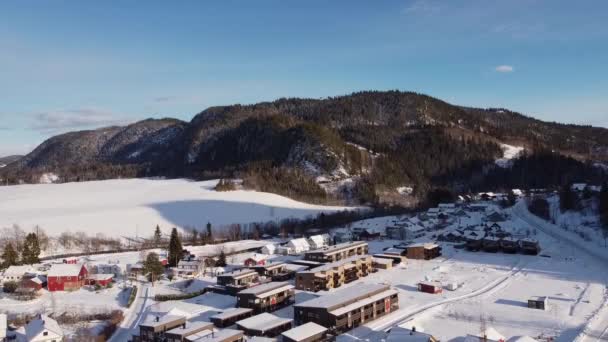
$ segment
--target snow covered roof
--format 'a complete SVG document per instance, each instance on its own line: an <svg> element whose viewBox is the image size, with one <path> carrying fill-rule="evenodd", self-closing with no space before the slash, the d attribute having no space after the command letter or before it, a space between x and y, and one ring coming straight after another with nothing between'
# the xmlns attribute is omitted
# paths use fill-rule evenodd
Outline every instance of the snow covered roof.
<svg viewBox="0 0 608 342"><path fill-rule="evenodd" d="M319 334L325 333L328 329L320 325L313 322L309 322L289 330L282 333L283 336L288 338L294 341L302 341Z"/></svg>
<svg viewBox="0 0 608 342"><path fill-rule="evenodd" d="M381 264L392 264L393 262L393 260L388 258L374 257L373 260L374 263Z"/></svg>
<svg viewBox="0 0 608 342"><path fill-rule="evenodd" d="M358 300L355 302L332 311L330 313L335 316L340 316L356 309L383 299L390 295L395 295L399 293L393 289L389 289L389 290L381 292L366 298Z"/></svg>
<svg viewBox="0 0 608 342"><path fill-rule="evenodd" d="M314 243L314 244L318 246L323 245L324 245L326 240L323 235L312 235L314 236L310 236L309 240Z"/></svg>
<svg viewBox="0 0 608 342"><path fill-rule="evenodd" d="M240 291L238 295L245 294L252 294L258 297L267 297L272 295L278 293L295 288L287 282L272 282L256 286Z"/></svg>
<svg viewBox="0 0 608 342"><path fill-rule="evenodd" d="M254 255L247 258L246 260L252 260L256 262L259 262L265 260L269 257L268 255L264 254L255 253Z"/></svg>
<svg viewBox="0 0 608 342"><path fill-rule="evenodd" d="M407 248L418 247L422 247L425 249L433 249L439 247L437 244L428 242L418 242L420 243L415 243L407 245Z"/></svg>
<svg viewBox="0 0 608 342"><path fill-rule="evenodd" d="M413 226L408 226L404 227L405 230L414 233L421 232L425 231L425 228L417 225L411 225Z"/></svg>
<svg viewBox="0 0 608 342"><path fill-rule="evenodd" d="M89 274L88 277L88 279L97 280L108 280L113 278L114 276L114 274Z"/></svg>
<svg viewBox="0 0 608 342"><path fill-rule="evenodd" d="M189 336L185 339L189 341L206 342L223 342L232 337L238 336L242 336L243 332L239 330L231 329L223 329L219 330L215 330L205 334L201 333L200 334L197 339L190 339L195 336Z"/></svg>
<svg viewBox="0 0 608 342"><path fill-rule="evenodd" d="M57 321L51 318L46 315L42 315L37 319L33 320L28 323L25 328L25 334L28 341L33 340L43 332L48 331L58 336L63 336L63 331L58 324Z"/></svg>
<svg viewBox="0 0 608 342"><path fill-rule="evenodd" d="M28 273L35 273L35 269L32 266L28 265L25 265L21 266L9 266L3 273L4 276L22 276Z"/></svg>
<svg viewBox="0 0 608 342"><path fill-rule="evenodd" d="M457 206L453 203L440 203L439 205L438 203L438 208L443 209L441 208L449 209L454 208Z"/></svg>
<svg viewBox="0 0 608 342"><path fill-rule="evenodd" d="M307 271L302 271L305 273L314 273L319 272L328 271L340 266L349 264L356 261L366 259L370 257L369 255L355 255L344 259L330 263L324 264L320 266L311 269Z"/></svg>
<svg viewBox="0 0 608 342"><path fill-rule="evenodd" d="M203 330L207 330L212 331L214 326L213 323L202 321L197 322L191 322L193 323L188 322L188 326L184 328L180 327L172 329L166 332L174 335L187 336L199 332Z"/></svg>
<svg viewBox="0 0 608 342"><path fill-rule="evenodd" d="M256 270L250 269L240 269L242 270L238 270L230 272L225 273L218 276L219 277L231 277L235 279L237 279L248 276L253 274L257 274Z"/></svg>
<svg viewBox="0 0 608 342"><path fill-rule="evenodd" d="M371 293L379 291L385 291L390 289L389 285L379 284L361 284L356 287L356 292L351 288L346 288L306 301L294 305L294 307L306 307L329 308L343 304L352 301L354 301Z"/></svg>
<svg viewBox="0 0 608 342"><path fill-rule="evenodd" d="M247 308L231 308L213 316L210 318L223 320L225 319L236 316L253 311L253 309Z"/></svg>
<svg viewBox="0 0 608 342"><path fill-rule="evenodd" d="M292 319L283 318L267 313L263 313L237 322L237 326L241 327L248 330L265 331L270 330L277 327L293 321Z"/></svg>
<svg viewBox="0 0 608 342"><path fill-rule="evenodd" d="M428 334L418 331L412 331L412 330L400 327L395 327L391 329L391 330L385 341L388 342L429 342L432 336Z"/></svg>
<svg viewBox="0 0 608 342"><path fill-rule="evenodd" d="M289 244L294 247L292 248L299 249L309 249L310 247L310 246L305 238L296 238L298 239L293 239L289 241Z"/></svg>
<svg viewBox="0 0 608 342"><path fill-rule="evenodd" d="M486 329L485 333L486 341L490 342L491 341L495 341L506 340L506 338L495 330L493 327L490 327ZM464 342L475 342L482 341L484 336L468 335L465 338Z"/></svg>
<svg viewBox="0 0 608 342"><path fill-rule="evenodd" d="M50 269L47 275L49 277L78 276L83 265L75 264L53 264Z"/></svg>

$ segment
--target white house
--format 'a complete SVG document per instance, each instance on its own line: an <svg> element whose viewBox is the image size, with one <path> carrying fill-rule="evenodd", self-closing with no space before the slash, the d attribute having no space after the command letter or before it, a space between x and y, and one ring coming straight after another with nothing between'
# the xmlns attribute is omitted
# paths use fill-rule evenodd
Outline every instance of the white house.
<svg viewBox="0 0 608 342"><path fill-rule="evenodd" d="M92 273L97 274L112 274L115 276L113 277L118 277L122 275L123 271L120 266L121 265L115 264L98 264L93 266Z"/></svg>
<svg viewBox="0 0 608 342"><path fill-rule="evenodd" d="M36 271L33 267L28 265L22 266L11 266L6 269L3 273L1 279L2 283L11 281L18 282L22 280L25 275L35 275Z"/></svg>
<svg viewBox="0 0 608 342"><path fill-rule="evenodd" d="M32 342L58 342L63 340L64 335L62 330L58 324L55 320L45 315L40 315L37 319L33 320L26 325L24 329L25 341Z"/></svg>
<svg viewBox="0 0 608 342"><path fill-rule="evenodd" d="M409 240L419 238L424 236L425 234L426 229L424 227L416 225L412 225L410 226L404 227L405 237L406 240Z"/></svg>
<svg viewBox="0 0 608 342"><path fill-rule="evenodd" d="M297 238L297 239L293 239L288 242L287 247L291 248L291 253L289 254L299 254L310 250L310 246L306 238Z"/></svg>
<svg viewBox="0 0 608 342"><path fill-rule="evenodd" d="M308 242L309 244L311 249L319 249L325 247L329 245L329 239L330 241L329 235L325 234L321 234L319 235L314 235L309 237Z"/></svg>
<svg viewBox="0 0 608 342"><path fill-rule="evenodd" d="M276 253L277 253L277 246L274 244L267 244L261 248L261 253L268 255L272 255Z"/></svg>
<svg viewBox="0 0 608 342"><path fill-rule="evenodd" d="M199 260L194 260L190 261L184 260L180 260L177 267L173 268L173 272L175 275L187 277L195 277L199 275L203 268L203 262Z"/></svg>

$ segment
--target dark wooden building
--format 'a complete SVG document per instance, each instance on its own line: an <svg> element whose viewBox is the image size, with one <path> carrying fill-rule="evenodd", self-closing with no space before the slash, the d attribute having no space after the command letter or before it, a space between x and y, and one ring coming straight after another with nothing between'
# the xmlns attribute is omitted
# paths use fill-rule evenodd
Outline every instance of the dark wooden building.
<svg viewBox="0 0 608 342"><path fill-rule="evenodd" d="M406 251L407 258L409 259L430 260L441 256L441 247L434 243L416 243L407 246Z"/></svg>
<svg viewBox="0 0 608 342"><path fill-rule="evenodd" d="M184 328L186 327L186 318L182 316L168 315L161 317L156 317L153 321L142 323L139 326L139 336L133 336L133 342L154 342L164 340L166 337L166 332L179 327Z"/></svg>
<svg viewBox="0 0 608 342"><path fill-rule="evenodd" d="M294 317L296 324L300 325L310 322L316 323L329 329L331 333L342 333L367 322L378 318L398 309L399 305L398 300L398 292L388 285L380 284L362 284L352 288L342 289L326 295L294 305Z"/></svg>
<svg viewBox="0 0 608 342"><path fill-rule="evenodd" d="M434 282L421 282L417 284L417 287L420 292L435 294L441 293L443 291L442 286L440 283Z"/></svg>
<svg viewBox="0 0 608 342"><path fill-rule="evenodd" d="M215 315L210 318L211 322L218 328L222 328L230 326L234 324L238 321L245 319L253 315L253 309L247 308L235 308L233 309L229 309L221 313Z"/></svg>
<svg viewBox="0 0 608 342"><path fill-rule="evenodd" d="M184 342L188 341L188 337L198 334L202 332L209 333L213 331L214 325L209 322L186 322L185 326L181 327L175 328L166 332L165 335L166 342Z"/></svg>
<svg viewBox="0 0 608 342"><path fill-rule="evenodd" d="M519 241L520 249L524 254L535 255L539 254L541 250L539 242L534 239L526 238Z"/></svg>
<svg viewBox="0 0 608 342"><path fill-rule="evenodd" d="M269 312L279 309L285 306L293 304L295 300L294 286L286 282L271 282L240 291L237 295L237 306L244 308L249 308L254 310L254 313Z"/></svg>
<svg viewBox="0 0 608 342"><path fill-rule="evenodd" d="M333 262L348 258L357 255L364 255L368 253L368 243L361 241L355 241L353 242L348 242L326 247L317 250L306 252L304 256L305 260L321 262Z"/></svg>
<svg viewBox="0 0 608 342"><path fill-rule="evenodd" d="M217 276L217 285L225 287L228 293L235 294L240 291L256 284L259 282L259 275L255 270L249 269L240 270L222 274Z"/></svg>

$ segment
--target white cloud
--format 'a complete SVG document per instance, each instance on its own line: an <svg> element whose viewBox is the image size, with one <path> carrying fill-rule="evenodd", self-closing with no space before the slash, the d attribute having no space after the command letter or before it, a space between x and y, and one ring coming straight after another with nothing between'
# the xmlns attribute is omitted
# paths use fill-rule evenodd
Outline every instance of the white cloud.
<svg viewBox="0 0 608 342"><path fill-rule="evenodd" d="M497 72L504 73L509 73L514 72L514 67L510 65L500 65L495 68L496 73Z"/></svg>
<svg viewBox="0 0 608 342"><path fill-rule="evenodd" d="M120 119L118 115L112 112L100 109L92 108L81 108L77 109L62 110L33 113L33 121L31 128L38 131L51 133L56 132L77 129L81 129L106 126L117 125L125 123L125 121Z"/></svg>

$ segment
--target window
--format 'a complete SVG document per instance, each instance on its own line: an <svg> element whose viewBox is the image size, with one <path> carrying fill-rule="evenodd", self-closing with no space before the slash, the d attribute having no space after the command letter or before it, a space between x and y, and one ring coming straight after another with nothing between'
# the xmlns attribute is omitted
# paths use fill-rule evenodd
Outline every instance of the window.
<svg viewBox="0 0 608 342"><path fill-rule="evenodd" d="M48 336L48 332L46 331L44 331L43 334L43 336Z"/></svg>

